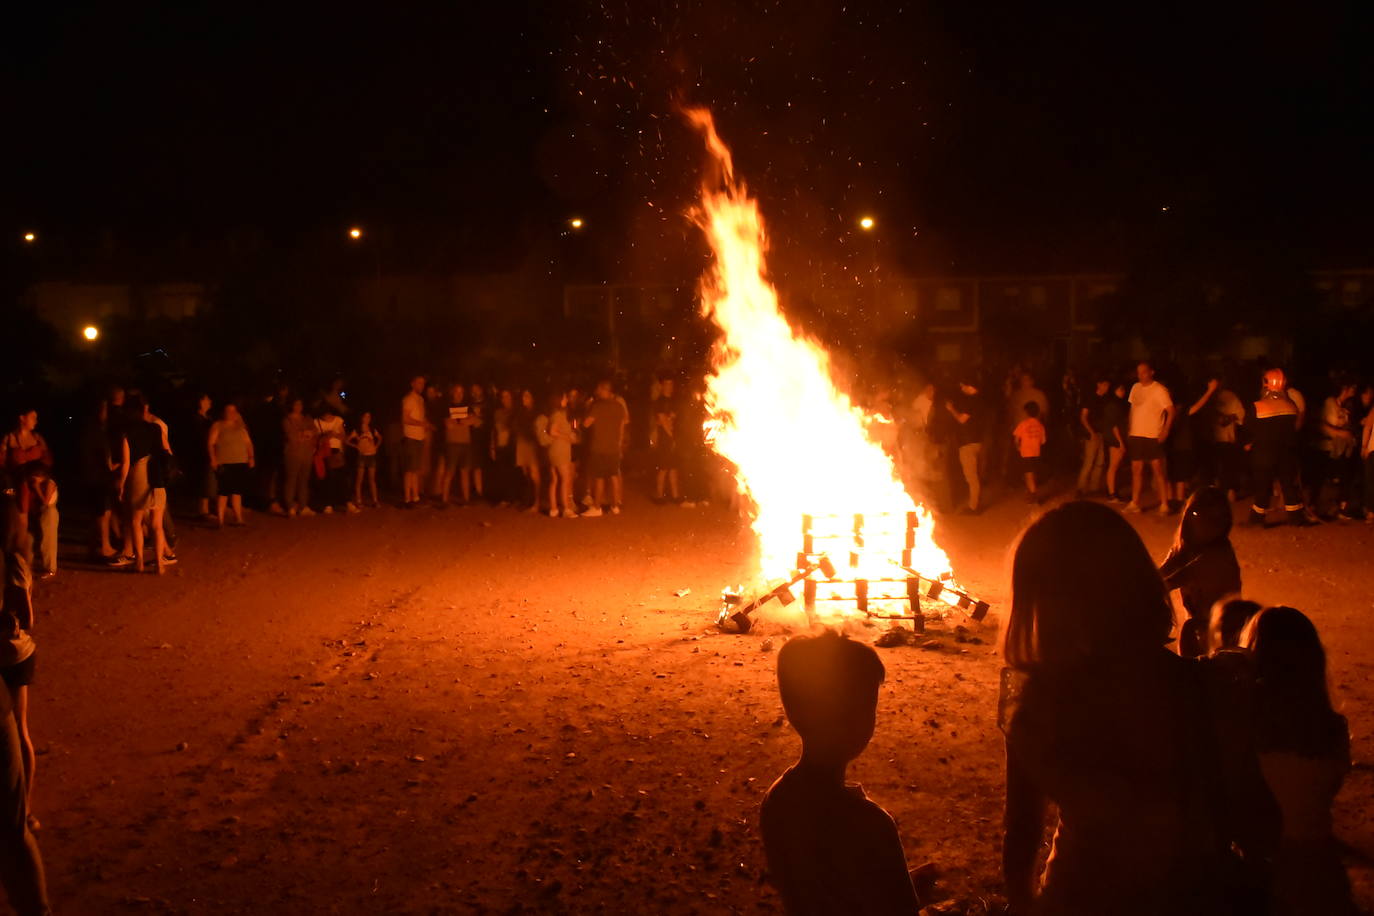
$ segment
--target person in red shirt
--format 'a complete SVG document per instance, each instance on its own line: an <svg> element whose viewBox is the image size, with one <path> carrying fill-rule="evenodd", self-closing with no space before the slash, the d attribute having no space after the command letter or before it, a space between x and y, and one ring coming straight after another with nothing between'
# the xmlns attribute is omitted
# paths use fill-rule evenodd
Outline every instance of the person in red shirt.
<svg viewBox="0 0 1374 916"><path fill-rule="evenodd" d="M1013 432L1017 446L1027 491L1027 499L1033 502L1041 502L1041 497L1037 488L1037 478L1041 471L1041 452L1047 436L1045 427L1040 418L1040 410L1038 404L1030 400L1024 406L1025 418L1018 423Z"/></svg>

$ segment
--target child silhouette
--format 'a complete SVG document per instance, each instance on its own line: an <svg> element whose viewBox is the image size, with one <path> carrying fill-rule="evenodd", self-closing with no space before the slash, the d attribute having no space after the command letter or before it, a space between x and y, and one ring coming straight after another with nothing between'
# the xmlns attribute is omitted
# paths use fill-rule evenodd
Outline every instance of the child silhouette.
<svg viewBox="0 0 1374 916"><path fill-rule="evenodd" d="M787 717L803 741L801 758L772 785L762 805L761 828L770 872L789 914L915 914L920 908L895 823L882 807L867 798L860 786L845 783L846 766L865 749L874 731L878 690L886 675L882 663L873 649L829 631L819 636L793 638L778 655L779 690Z"/></svg>

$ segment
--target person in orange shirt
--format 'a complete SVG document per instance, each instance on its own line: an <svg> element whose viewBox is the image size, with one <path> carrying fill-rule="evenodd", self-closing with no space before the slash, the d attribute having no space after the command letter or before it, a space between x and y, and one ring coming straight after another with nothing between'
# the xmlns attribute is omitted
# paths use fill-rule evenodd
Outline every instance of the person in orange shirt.
<svg viewBox="0 0 1374 916"><path fill-rule="evenodd" d="M1032 502L1040 502L1041 498L1037 488L1037 476L1041 473L1042 449L1046 439L1046 429L1040 418L1040 407L1035 401L1028 401L1024 406L1025 418L1018 423L1013 432L1017 446L1027 491L1027 499Z"/></svg>

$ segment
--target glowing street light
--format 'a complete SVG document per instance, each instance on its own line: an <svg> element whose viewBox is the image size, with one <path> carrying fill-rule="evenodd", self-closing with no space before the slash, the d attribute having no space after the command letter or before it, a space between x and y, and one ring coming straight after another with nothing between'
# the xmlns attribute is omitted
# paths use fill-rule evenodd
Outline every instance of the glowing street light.
<svg viewBox="0 0 1374 916"><path fill-rule="evenodd" d="M22 238L25 243L31 244L35 242L37 237L35 232L30 231L24 233Z"/></svg>
<svg viewBox="0 0 1374 916"><path fill-rule="evenodd" d="M871 231L875 226L875 221L873 217L869 216L864 216L859 221L859 226L865 231Z"/></svg>
<svg viewBox="0 0 1374 916"><path fill-rule="evenodd" d="M88 325L82 330L82 336L88 341L95 341L99 336L99 330L96 326Z"/></svg>
<svg viewBox="0 0 1374 916"><path fill-rule="evenodd" d="M578 217L573 217L568 222L569 226L574 230L579 230L583 228L584 222L582 218Z"/></svg>
<svg viewBox="0 0 1374 916"><path fill-rule="evenodd" d="M361 239L363 232L361 228L355 226L349 229L348 234L351 239L355 241Z"/></svg>

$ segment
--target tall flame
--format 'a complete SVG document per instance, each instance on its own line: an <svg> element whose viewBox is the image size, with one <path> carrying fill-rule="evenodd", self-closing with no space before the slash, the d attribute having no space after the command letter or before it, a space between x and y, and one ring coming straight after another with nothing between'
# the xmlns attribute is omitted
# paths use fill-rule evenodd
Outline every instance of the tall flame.
<svg viewBox="0 0 1374 916"><path fill-rule="evenodd" d="M916 510L920 518L912 564L925 576L937 577L950 571L949 559L933 539L933 521L901 485L890 457L868 432L870 424L891 421L864 412L835 384L827 351L792 327L781 313L776 292L768 278L766 233L757 202L734 177L730 152L717 133L710 112L700 107L683 112L691 124L702 132L714 167L690 216L707 236L715 261L700 283L701 310L723 333L713 353L706 398L714 449L735 466L737 484L754 505L753 527L760 544L760 574L779 578L792 569L800 546L802 516L897 515ZM865 571L875 576L897 572L889 568ZM891 537L905 538L905 529Z"/></svg>

